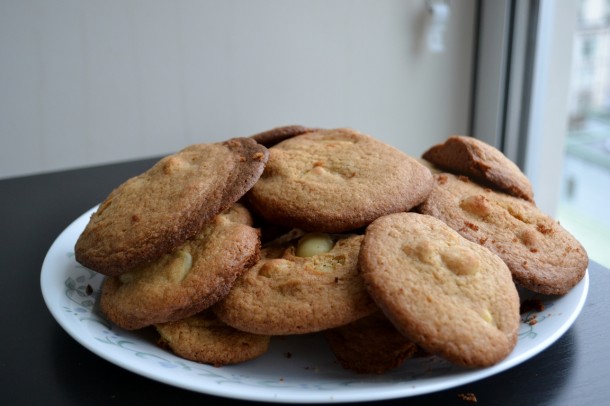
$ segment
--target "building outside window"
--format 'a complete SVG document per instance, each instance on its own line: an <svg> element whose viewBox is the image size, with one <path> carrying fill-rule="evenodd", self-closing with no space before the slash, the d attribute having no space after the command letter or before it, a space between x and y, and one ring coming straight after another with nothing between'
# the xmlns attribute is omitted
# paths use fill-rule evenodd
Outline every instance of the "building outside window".
<svg viewBox="0 0 610 406"><path fill-rule="evenodd" d="M573 42L573 52L569 99L568 129L566 138L560 202L557 217L562 224L581 240L592 258L606 266L610 265L610 252L608 245L610 238L610 2L605 0L580 0Z"/></svg>

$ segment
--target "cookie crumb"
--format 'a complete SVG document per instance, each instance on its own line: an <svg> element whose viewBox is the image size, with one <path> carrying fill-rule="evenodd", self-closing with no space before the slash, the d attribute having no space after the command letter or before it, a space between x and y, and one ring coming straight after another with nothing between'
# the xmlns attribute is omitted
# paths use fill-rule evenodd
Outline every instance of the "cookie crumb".
<svg viewBox="0 0 610 406"><path fill-rule="evenodd" d="M535 314L530 314L526 316L522 319L523 323L527 324L531 326L537 324L537 314L533 313Z"/></svg>
<svg viewBox="0 0 610 406"><path fill-rule="evenodd" d="M460 399L470 403L477 403L478 401L476 395L473 393L461 393L457 395Z"/></svg>
<svg viewBox="0 0 610 406"><path fill-rule="evenodd" d="M156 345L160 348L164 350L171 350L171 347L170 347L168 342L162 338L158 338L156 341Z"/></svg>
<svg viewBox="0 0 610 406"><path fill-rule="evenodd" d="M542 301L538 299L526 299L521 303L520 310L520 314L524 314L532 311L539 312L543 311L545 309L544 305Z"/></svg>
<svg viewBox="0 0 610 406"><path fill-rule="evenodd" d="M86 296L87 294L88 296L92 294L93 293L93 289L91 285L88 284L85 289Z"/></svg>

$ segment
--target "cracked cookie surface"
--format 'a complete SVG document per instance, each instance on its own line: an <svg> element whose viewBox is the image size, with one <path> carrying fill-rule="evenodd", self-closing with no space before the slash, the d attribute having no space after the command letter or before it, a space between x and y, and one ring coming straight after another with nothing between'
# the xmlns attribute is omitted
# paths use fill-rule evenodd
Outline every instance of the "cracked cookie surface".
<svg viewBox="0 0 610 406"><path fill-rule="evenodd" d="M451 136L444 142L433 146L423 153L422 158L442 169L460 175L465 175L471 178L489 185L511 195L533 202L534 198L533 189L529 180L517 165L510 160L498 149L476 138L465 136Z"/></svg>
<svg viewBox="0 0 610 406"><path fill-rule="evenodd" d="M507 194L486 188L464 176L457 176L447 173L435 174L435 186L425 203L418 207L418 211L438 218L460 233L464 237L489 249L503 259L511 271L516 282L527 289L544 294L565 294L583 278L588 264L588 256L582 245L554 219L539 210L534 204Z"/></svg>
<svg viewBox="0 0 610 406"><path fill-rule="evenodd" d="M457 364L470 367L490 366L504 359L516 345L520 320L519 309L519 297L509 270L500 258L485 248L469 241L441 221L431 216L411 212L394 214L379 218L367 228L360 254L361 273L369 292L385 315L400 332L423 349Z"/></svg>
<svg viewBox="0 0 610 406"><path fill-rule="evenodd" d="M118 276L105 277L101 289L100 308L110 321L123 328L130 330L142 328L150 325L183 319L199 312L211 306L227 294L237 277L258 260L260 251L259 231L251 226L252 220L248 211L238 203L217 216L196 235L168 254L153 262Z"/></svg>
<svg viewBox="0 0 610 406"><path fill-rule="evenodd" d="M154 325L160 336L159 342L162 347L168 347L178 356L201 363L210 364L217 367L245 362L256 358L266 353L269 347L271 337L266 335L257 335L239 331L221 322L209 309L182 320Z"/></svg>
<svg viewBox="0 0 610 406"><path fill-rule="evenodd" d="M284 141L270 148L269 160L261 177L248 194L249 201L255 211L270 222L311 231L338 233L350 231L365 226L381 215L408 210L422 202L430 191L433 183L430 171L415 159L396 149L367 135L348 129L333 129L312 131Z"/></svg>
<svg viewBox="0 0 610 406"><path fill-rule="evenodd" d="M105 275L115 276L129 271L135 267L156 259L169 252L195 234L209 221L241 198L258 179L268 158L268 150L250 138L236 138L217 143L191 145L176 153L163 158L147 171L126 181L111 192L91 217L88 224L77 240L75 248L76 260L83 265Z"/></svg>
<svg viewBox="0 0 610 406"><path fill-rule="evenodd" d="M263 247L261 251L261 260L238 279L228 295L212 308L220 320L240 330L258 334L282 335L311 333L345 324L372 313L376 308L367 292L359 273L357 264L362 235L334 235L334 245L329 251L305 257L297 256L298 244L293 240L283 242ZM307 237L306 233L301 239Z"/></svg>
<svg viewBox="0 0 610 406"><path fill-rule="evenodd" d="M380 310L346 325L324 331L323 335L331 350L341 365L346 369L361 373L381 374L398 367L407 360L416 356L421 352L417 346L396 329Z"/></svg>

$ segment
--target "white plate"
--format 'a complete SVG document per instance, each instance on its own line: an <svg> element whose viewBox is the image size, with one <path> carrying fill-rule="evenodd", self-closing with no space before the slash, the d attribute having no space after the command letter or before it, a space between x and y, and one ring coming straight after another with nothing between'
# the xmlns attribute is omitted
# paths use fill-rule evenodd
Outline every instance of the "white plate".
<svg viewBox="0 0 610 406"><path fill-rule="evenodd" d="M589 281L588 272L581 282L563 297L540 297L545 306L545 310L536 315L537 324L522 323L517 346L507 359L492 367L472 370L456 367L436 357L428 357L406 362L402 367L382 375L361 375L345 370L337 363L321 337L317 334L274 338L267 354L255 360L238 365L217 368L182 359L156 346L154 336L150 330L131 332L120 329L105 320L95 305L102 276L79 265L74 259L73 247L94 209L91 209L76 220L61 233L50 248L43 263L41 275L41 288L46 305L59 324L76 340L95 354L123 368L157 381L194 391L231 398L261 401L307 403L369 401L412 396L444 390L488 377L518 365L544 350L562 336L575 320L583 307L587 296Z"/></svg>

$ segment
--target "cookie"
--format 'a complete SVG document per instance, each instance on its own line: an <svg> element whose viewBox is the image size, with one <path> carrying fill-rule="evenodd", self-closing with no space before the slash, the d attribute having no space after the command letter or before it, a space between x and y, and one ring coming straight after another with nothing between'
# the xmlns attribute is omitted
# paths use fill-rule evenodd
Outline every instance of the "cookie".
<svg viewBox="0 0 610 406"><path fill-rule="evenodd" d="M445 170L443 170L434 164L420 157L421 158L415 158L418 162L429 169L432 174L441 173L441 172L445 172Z"/></svg>
<svg viewBox="0 0 610 406"><path fill-rule="evenodd" d="M372 313L376 308L368 293L358 272L358 254L363 235L341 235L337 236L305 234L296 241L292 240L262 247L261 260L239 278L227 296L214 306L213 310L221 321L237 329L257 334L282 335L311 333L343 325Z"/></svg>
<svg viewBox="0 0 610 406"><path fill-rule="evenodd" d="M91 217L86 227L76 242L75 251L76 260L83 265L104 275L115 276L158 258L167 253L200 231L203 225L241 198L260 177L268 157L267 149L250 138L239 138L217 143L193 145L162 159L146 172L128 180L112 191Z"/></svg>
<svg viewBox="0 0 610 406"><path fill-rule="evenodd" d="M261 177L248 194L248 198L253 209L269 222L300 229L332 233L343 233L363 227L381 215L408 210L422 202L430 191L433 183L430 171L415 159L396 149L370 136L348 129L319 130L288 139L270 148L269 160Z"/></svg>
<svg viewBox="0 0 610 406"><path fill-rule="evenodd" d="M422 157L442 169L460 175L465 175L481 183L498 189L514 196L533 202L534 198L533 189L529 180L516 164L509 159L500 151L491 145L472 137L462 136L452 136L442 143L434 146L423 153Z"/></svg>
<svg viewBox="0 0 610 406"><path fill-rule="evenodd" d="M245 362L256 358L268 352L271 336L257 335L243 332L228 326L217 319L213 312L207 310L182 320L154 325L160 337L158 342L161 347L168 348L177 355L186 359L201 363L210 364L217 367Z"/></svg>
<svg viewBox="0 0 610 406"><path fill-rule="evenodd" d="M210 222L196 235L171 252L153 262L134 269L124 274L105 278L101 287L100 308L109 320L120 327L129 330L139 329L150 325L183 319L210 307L228 293L236 278L259 259L260 245L258 230L250 226L251 218L247 210L239 204L235 204Z"/></svg>
<svg viewBox="0 0 610 406"><path fill-rule="evenodd" d="M293 125L291 126L286 126L278 127L259 133L255 134L251 136L254 140L268 148L286 139L290 138L310 132L315 131L315 128L310 128L298 125Z"/></svg>
<svg viewBox="0 0 610 406"><path fill-rule="evenodd" d="M435 175L436 185L426 202L418 208L419 212L439 218L466 238L486 247L502 258L511 271L516 283L532 291L544 294L564 295L584 277L588 263L588 256L582 245L566 230L561 225L530 202L487 188L465 177L445 173Z"/></svg>
<svg viewBox="0 0 610 406"><path fill-rule="evenodd" d="M487 249L462 237L443 222L431 216L411 212L393 214L379 218L367 227L360 253L360 264L363 278L369 292L385 315L402 334L429 353L443 357L451 362L468 367L483 367L493 365L504 359L515 347L520 322L518 293L508 268L500 258Z"/></svg>
<svg viewBox="0 0 610 406"><path fill-rule="evenodd" d="M381 374L398 367L407 360L419 354L418 347L397 330L391 322L385 317L380 310L371 315L362 318L346 325L324 331L323 335L331 350L343 368L365 374Z"/></svg>

